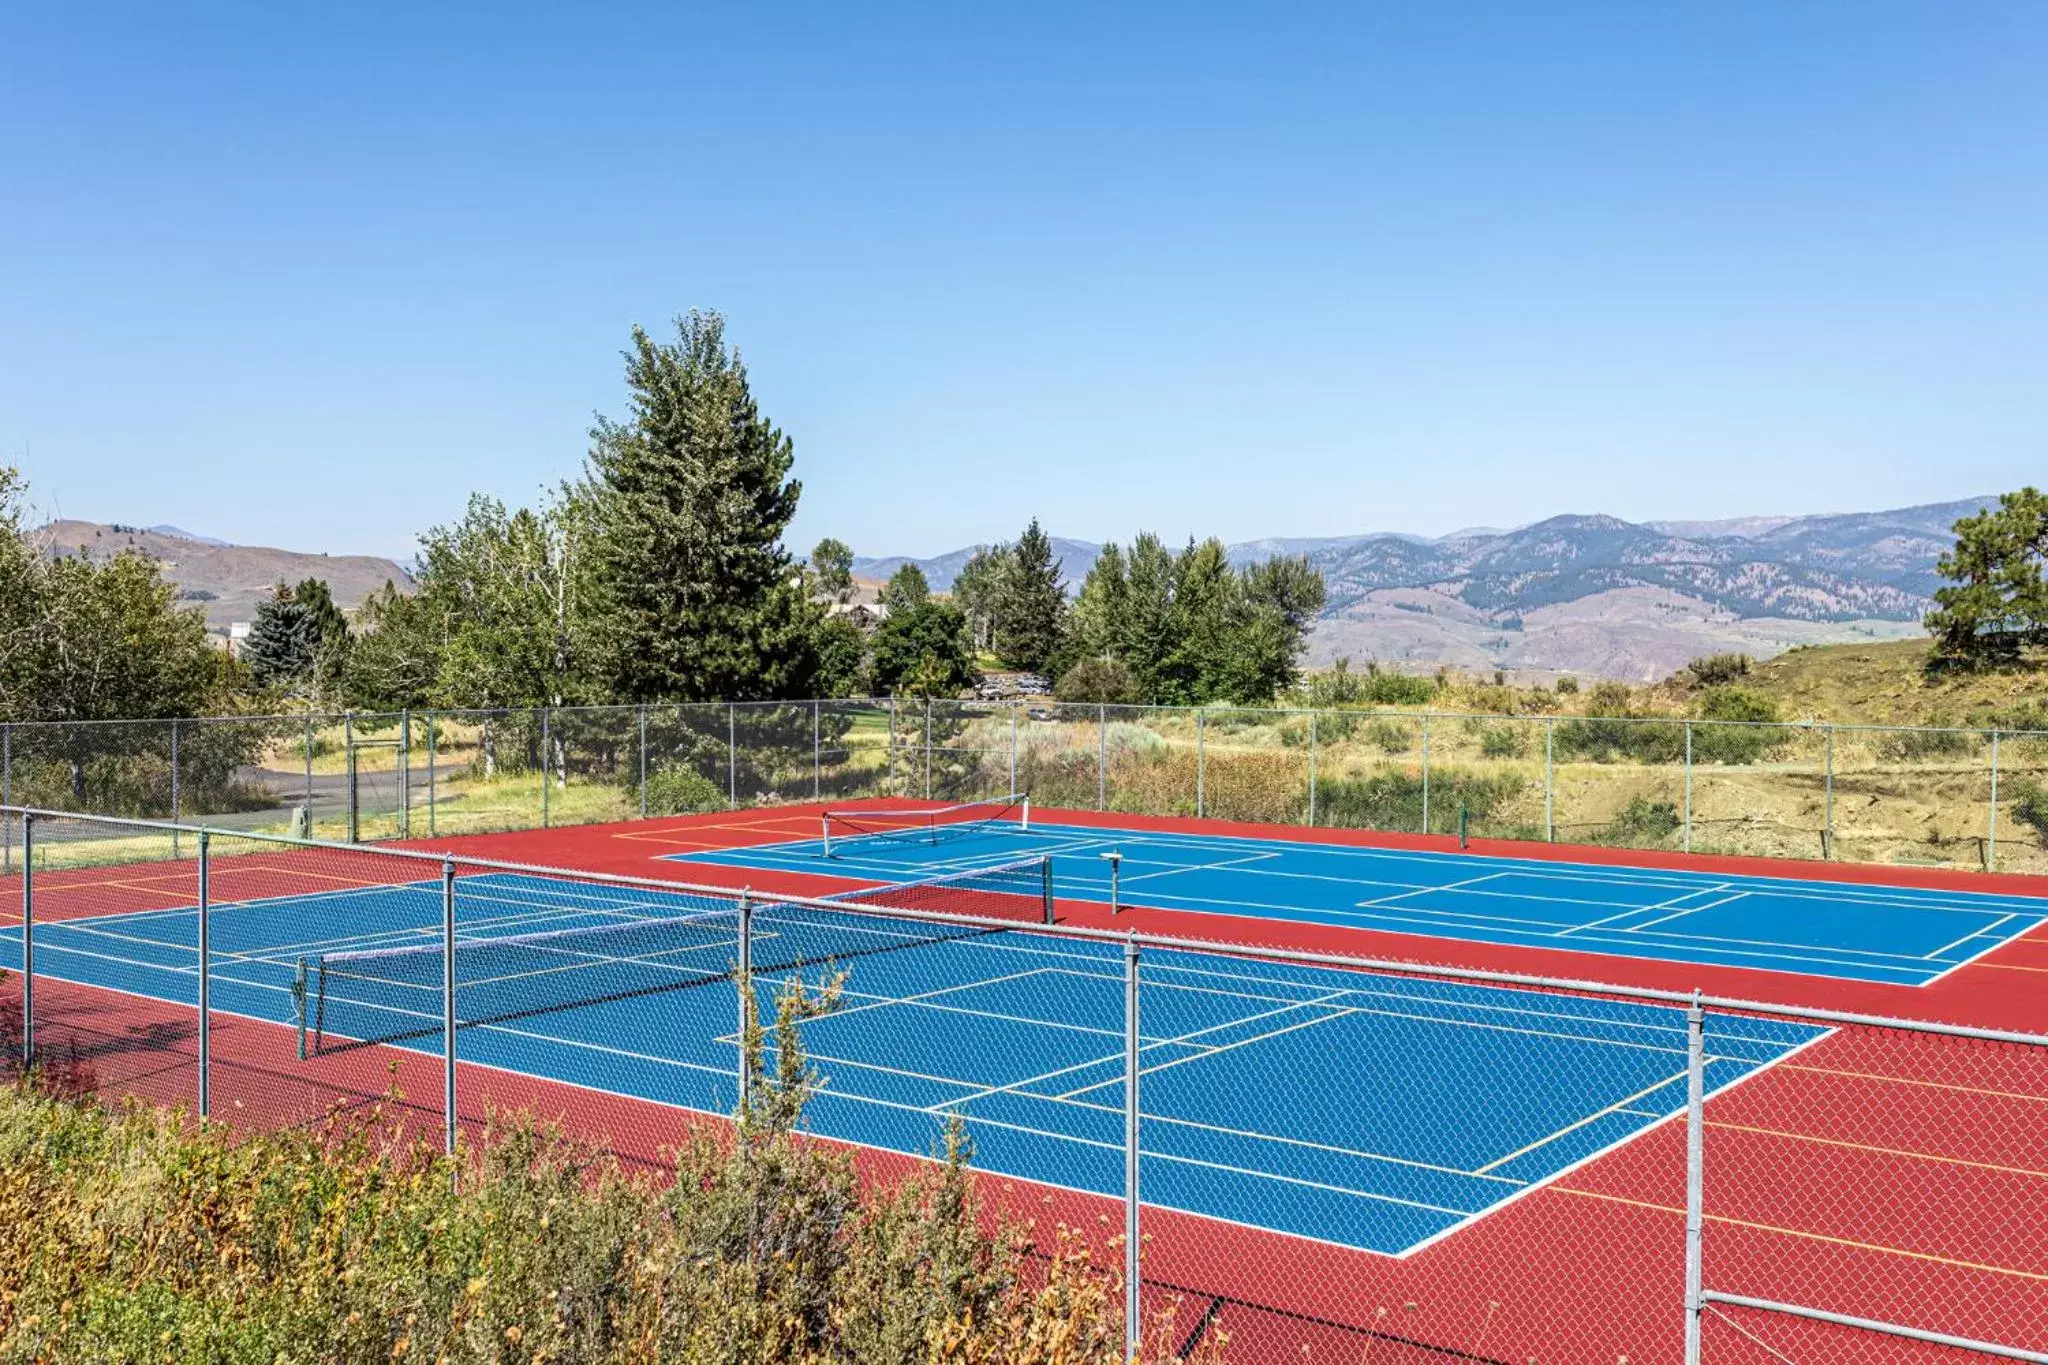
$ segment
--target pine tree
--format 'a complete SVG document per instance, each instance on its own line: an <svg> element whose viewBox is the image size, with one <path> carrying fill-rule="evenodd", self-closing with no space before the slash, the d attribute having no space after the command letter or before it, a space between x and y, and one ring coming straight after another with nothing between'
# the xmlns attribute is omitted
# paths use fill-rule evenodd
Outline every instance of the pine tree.
<svg viewBox="0 0 2048 1365"><path fill-rule="evenodd" d="M296 598L293 590L280 582L270 598L258 603L248 635L240 647L240 656L256 685L268 689L289 689L306 681L313 670L319 640L312 610Z"/></svg>
<svg viewBox="0 0 2048 1365"><path fill-rule="evenodd" d="M591 565L601 666L611 693L624 702L806 696L814 681L813 611L782 537L796 509L801 486L790 477L794 445L759 412L742 362L726 344L720 315L694 312L678 321L676 341L659 344L637 327L625 359L631 412L624 422L601 418L593 429L587 486L595 543L586 549Z"/></svg>
<svg viewBox="0 0 2048 1365"><path fill-rule="evenodd" d="M900 566L885 583L878 596L879 605L891 616L907 614L926 603L930 597L928 581L922 569L914 562L906 562Z"/></svg>
<svg viewBox="0 0 2048 1365"><path fill-rule="evenodd" d="M1000 591L996 640L997 653L1012 667L1042 671L1053 664L1065 640L1068 610L1060 566L1049 538L1034 517L1011 551Z"/></svg>
<svg viewBox="0 0 2048 1365"><path fill-rule="evenodd" d="M1938 561L1937 572L1952 583L1934 591L1935 608L1926 615L1924 625L1936 638L1936 657L1965 662L2017 657L2025 646L2048 643L2048 497L2031 486L2000 496L1999 506L1955 522L1956 546Z"/></svg>

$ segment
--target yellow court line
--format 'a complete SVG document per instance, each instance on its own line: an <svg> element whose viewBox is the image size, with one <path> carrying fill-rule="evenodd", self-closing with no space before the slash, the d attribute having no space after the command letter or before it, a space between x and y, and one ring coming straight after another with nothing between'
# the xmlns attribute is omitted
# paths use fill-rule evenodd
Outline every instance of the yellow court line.
<svg viewBox="0 0 2048 1365"><path fill-rule="evenodd" d="M2025 1094L1922 1079L1891 1076L1795 1063L1782 1063L1778 1069L1901 1085L1936 1089L1948 1092L2033 1103L2048 1104L2048 1095Z"/></svg>
<svg viewBox="0 0 2048 1365"><path fill-rule="evenodd" d="M2048 1272L1987 1264L1829 1235L1718 1215L1708 1214L1704 1221L1888 1255L1986 1273L2048 1283ZM1683 1217L1685 1209L1620 1196L1562 1186L1556 1186L1561 1193Z"/></svg>
<svg viewBox="0 0 2048 1365"><path fill-rule="evenodd" d="M1917 1160L2040 1179L2048 1179L2048 1171L2002 1165L1910 1149L1900 1149L1760 1127L1708 1120L1706 1128L1781 1138L1799 1142Z"/></svg>

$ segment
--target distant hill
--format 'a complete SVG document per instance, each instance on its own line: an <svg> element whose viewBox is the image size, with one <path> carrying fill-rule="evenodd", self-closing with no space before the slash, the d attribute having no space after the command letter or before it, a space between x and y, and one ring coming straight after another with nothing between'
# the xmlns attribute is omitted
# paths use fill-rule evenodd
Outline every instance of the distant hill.
<svg viewBox="0 0 2048 1365"><path fill-rule="evenodd" d="M1506 531L1476 528L1434 538L1388 532L1336 537L1255 540L1229 546L1233 563L1248 563L1278 554L1304 554L1324 573L1330 596L1312 636L1310 662L1321 664L1341 656L1415 665L1507 670L1527 674L1572 673L1642 681L1666 675L1698 654L1733 649L1765 657L1800 644L1885 640L1916 634L1937 582L1934 563L1952 544L1952 523L1996 501L1990 496L1883 511L1803 517L1770 516L1641 524L1601 515L1565 515ZM1054 539L1070 584L1078 586L1099 548L1087 542ZM945 590L972 549L919 561L936 589ZM901 558L856 561L864 576L885 577Z"/></svg>
<svg viewBox="0 0 2048 1365"><path fill-rule="evenodd" d="M269 596L279 582L292 583L311 576L326 580L339 605L351 609L388 580L409 591L413 584L407 572L391 560L370 556L333 556L263 547L238 546L164 526L142 528L60 519L37 533L47 539L52 556L85 556L100 562L131 548L157 561L188 603L204 607L209 627L223 632L231 622L251 620L256 604Z"/></svg>

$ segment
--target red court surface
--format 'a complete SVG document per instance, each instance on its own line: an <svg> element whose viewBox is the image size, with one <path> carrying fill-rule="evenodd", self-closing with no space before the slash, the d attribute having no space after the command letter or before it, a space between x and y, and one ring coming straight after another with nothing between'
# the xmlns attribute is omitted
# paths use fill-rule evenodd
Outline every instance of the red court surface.
<svg viewBox="0 0 2048 1365"><path fill-rule="evenodd" d="M1713 1288L2041 1349L2048 1302L2048 1056L2037 1050L1848 1027L1713 1100L1707 1116L1707 1283ZM1394 1258L1147 1207L1144 1261L1148 1310L1171 1304L1178 1348L1225 1333L1229 1359L1248 1362L1677 1361L1680 1347L1685 1194L1683 1126L1669 1120L1413 1255ZM1639 986L2036 1032L2048 1025L2048 940L2039 929L1924 988L1474 943L1333 926L1133 909L1112 920L1102 906L1061 904L1069 923ZM440 1061L401 1049L371 1048L299 1061L291 1028L230 1017L214 1021L214 1113L236 1124L312 1123L334 1106L364 1106L391 1092L428 1132L439 1125ZM414 842L410 847L541 865L806 893L847 889L847 880L664 862L675 853L811 837L820 817L815 806ZM192 1013L161 1001L43 980L37 995L42 1044L92 1070L101 1089L190 1104L198 1085ZM698 1116L621 1096L465 1064L460 1071L460 1115L473 1128L491 1108L528 1110L653 1168ZM1475 841L1474 853L2038 895L2028 878ZM190 904L190 863L39 876L54 913L101 914ZM1709 1361L1856 1359L1840 1329L1727 1313L1708 1314ZM341 854L251 858L214 892L220 900L304 891L309 877L372 885L393 879L388 859ZM1114 1200L984 1177L992 1206L1037 1224L1072 1223L1111 1258L1122 1210ZM1449 851L1455 840L1048 810L1057 821ZM1873 1360L1951 1362L1955 1352L1893 1340ZM880 1176L900 1169L904 1158L865 1153L862 1166Z"/></svg>

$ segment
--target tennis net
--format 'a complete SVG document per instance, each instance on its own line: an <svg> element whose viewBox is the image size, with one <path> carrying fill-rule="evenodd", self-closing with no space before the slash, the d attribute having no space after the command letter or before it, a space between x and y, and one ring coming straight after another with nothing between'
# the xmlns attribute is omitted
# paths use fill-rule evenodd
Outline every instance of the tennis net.
<svg viewBox="0 0 2048 1365"><path fill-rule="evenodd" d="M849 846L870 842L936 843L1000 829L1029 830L1030 806L1028 794L1014 793L1004 796L938 807L903 809L826 810L822 815L822 855L832 858Z"/></svg>
<svg viewBox="0 0 2048 1365"><path fill-rule="evenodd" d="M1042 857L897 885L865 888L817 901L764 900L744 907L741 894L692 889L660 894L639 888L614 911L592 907L592 892L608 889L598 882L541 882L537 901L559 884L563 918L609 917L608 921L517 934L458 934L454 953L453 1022L459 1030L507 1023L735 980L744 935L753 973L774 973L1003 933L1016 926L1052 923L1050 860ZM447 954L440 942L333 952L300 963L299 1016L302 1055L437 1037L449 1023ZM671 895L676 913L660 913Z"/></svg>

